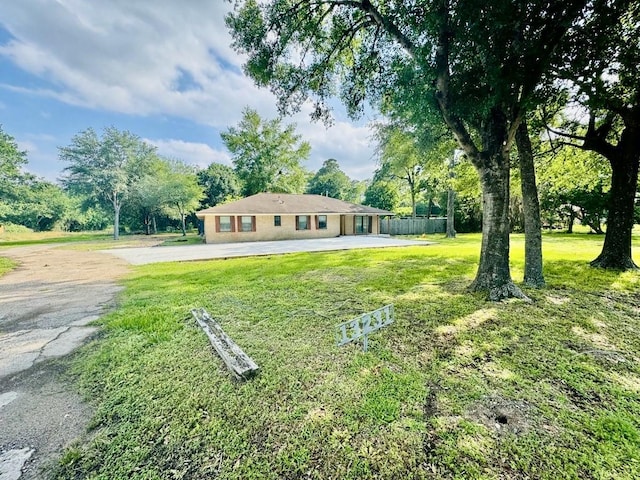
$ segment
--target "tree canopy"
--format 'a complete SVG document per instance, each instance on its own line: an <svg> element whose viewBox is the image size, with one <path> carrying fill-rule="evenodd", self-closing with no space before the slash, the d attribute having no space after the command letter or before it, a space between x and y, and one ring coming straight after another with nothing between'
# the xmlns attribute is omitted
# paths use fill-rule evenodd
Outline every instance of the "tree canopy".
<svg viewBox="0 0 640 480"><path fill-rule="evenodd" d="M14 138L3 130L0 124L0 198L7 201L14 196L14 190L22 174L21 168L27 164L27 152L20 150Z"/></svg>
<svg viewBox="0 0 640 480"><path fill-rule="evenodd" d="M324 195L343 200L349 200L353 197L352 190L352 181L340 168L337 159L329 159L324 161L322 166L311 178L308 183L306 192L311 194Z"/></svg>
<svg viewBox="0 0 640 480"><path fill-rule="evenodd" d="M307 160L310 153L310 143L301 140L301 136L295 133L295 124L283 126L281 119L265 120L254 110L248 108L243 111L243 118L236 127L231 127L221 134L222 141L231 153L235 172L242 182L243 195L247 196L262 192L303 193L307 177L306 171L301 167L301 162Z"/></svg>
<svg viewBox="0 0 640 480"><path fill-rule="evenodd" d="M214 206L228 199L238 197L241 191L240 182L234 170L229 166L213 162L206 168L197 172L198 181L203 188L204 192L204 196L201 202L201 208L206 208Z"/></svg>

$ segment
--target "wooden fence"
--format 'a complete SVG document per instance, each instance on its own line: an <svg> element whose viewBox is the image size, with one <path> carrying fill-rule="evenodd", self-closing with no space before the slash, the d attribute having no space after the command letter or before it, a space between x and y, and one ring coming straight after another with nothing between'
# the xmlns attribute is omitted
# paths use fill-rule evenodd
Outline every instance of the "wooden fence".
<svg viewBox="0 0 640 480"><path fill-rule="evenodd" d="M446 233L446 218L431 218L417 217L415 218L388 218L380 220L380 233L394 235L416 235L438 233Z"/></svg>

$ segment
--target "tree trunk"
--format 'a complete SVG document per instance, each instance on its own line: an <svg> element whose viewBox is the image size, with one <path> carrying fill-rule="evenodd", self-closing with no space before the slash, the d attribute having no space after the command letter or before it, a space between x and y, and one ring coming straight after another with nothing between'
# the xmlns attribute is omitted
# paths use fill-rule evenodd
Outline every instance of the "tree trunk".
<svg viewBox="0 0 640 480"><path fill-rule="evenodd" d="M635 198L637 187L640 156L640 145L637 140L640 128L634 129L626 128L616 151L617 156L609 159L612 169L611 189L609 195L609 199L606 234L603 248L599 256L591 262L591 266L609 269L625 270L638 268L632 258L632 232L634 221L634 214Z"/></svg>
<svg viewBox="0 0 640 480"><path fill-rule="evenodd" d="M517 130L515 138L518 152L521 178L521 187L523 204L525 239L525 258L524 283L533 287L543 287L545 283L543 272L541 224L540 210L531 142L529 136L526 121L523 120Z"/></svg>
<svg viewBox="0 0 640 480"><path fill-rule="evenodd" d="M474 164L479 173L482 187L483 206L482 242L479 266L475 279L470 288L474 291L486 291L490 300L495 301L511 297L528 299L523 293L513 282L510 275L509 256L509 193L510 173L508 153L502 151L491 156L479 154L485 158L478 159Z"/></svg>
<svg viewBox="0 0 640 480"><path fill-rule="evenodd" d="M416 196L412 185L411 187L410 194L411 198L412 212L412 219L414 219L415 221L416 215L416 203L415 196Z"/></svg>
<svg viewBox="0 0 640 480"><path fill-rule="evenodd" d="M456 234L455 229L455 193L453 189L451 183L448 188L447 205L447 212L446 235L447 238L455 238ZM452 156L449 162L449 181L451 182L455 175L454 170L455 156Z"/></svg>
<svg viewBox="0 0 640 480"><path fill-rule="evenodd" d="M157 226L156 217L154 213L152 216L153 233L154 233L155 236L157 233Z"/></svg>
<svg viewBox="0 0 640 480"><path fill-rule="evenodd" d="M570 205L570 208L568 220L568 226L567 231L568 235L573 233L573 228L575 220L575 216L572 205Z"/></svg>
<svg viewBox="0 0 640 480"><path fill-rule="evenodd" d="M181 218L181 224L182 236L186 236L186 214L181 212L180 214Z"/></svg>
<svg viewBox="0 0 640 480"><path fill-rule="evenodd" d="M456 234L455 227L455 193L453 189L449 187L448 191L447 202L447 211L446 234L446 238L455 238Z"/></svg>
<svg viewBox="0 0 640 480"><path fill-rule="evenodd" d="M113 236L114 240L119 240L119 236L120 210L121 206L118 201L114 201L114 227Z"/></svg>
<svg viewBox="0 0 640 480"><path fill-rule="evenodd" d="M149 213L145 213L144 217L143 222L145 226L145 235L150 235L150 228L151 220L151 216Z"/></svg>

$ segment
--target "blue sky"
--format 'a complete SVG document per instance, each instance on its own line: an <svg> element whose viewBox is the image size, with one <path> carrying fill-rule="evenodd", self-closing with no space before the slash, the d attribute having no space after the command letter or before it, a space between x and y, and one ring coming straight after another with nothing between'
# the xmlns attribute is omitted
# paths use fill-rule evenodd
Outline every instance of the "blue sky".
<svg viewBox="0 0 640 480"><path fill-rule="evenodd" d="M28 171L54 181L66 165L58 160L58 147L68 145L74 135L92 126L99 133L106 125L130 131L158 147L160 154L204 167L212 162L230 164L230 156L220 139L220 132L238 123L244 106L255 108L265 119L277 116L275 97L267 90L257 88L242 72L243 58L230 48L231 39L224 24L224 16L232 6L223 0L119 0L101 1L79 0L3 0L0 4L0 122L5 132L15 137L20 147L28 152ZM354 123L347 118L342 108L337 107L333 127L310 122L307 109L284 123L297 123L297 130L313 147L306 167L316 171L327 158L336 158L344 171L353 178L364 179L372 176L375 165L367 118Z"/></svg>

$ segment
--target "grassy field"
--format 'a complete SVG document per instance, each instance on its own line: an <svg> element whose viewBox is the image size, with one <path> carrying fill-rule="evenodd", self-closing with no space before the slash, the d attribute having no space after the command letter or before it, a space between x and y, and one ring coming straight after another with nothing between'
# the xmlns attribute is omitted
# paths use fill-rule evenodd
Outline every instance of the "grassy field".
<svg viewBox="0 0 640 480"><path fill-rule="evenodd" d="M112 233L104 232L81 232L77 233L63 232L22 232L18 233L0 233L0 248L46 244L66 244L68 248L83 250L95 250L130 247L145 246L149 244L158 244L162 246L177 246L203 243L202 238L194 233L188 233L186 237L175 233L165 233L153 235L120 235L120 240L114 241Z"/></svg>
<svg viewBox="0 0 640 480"><path fill-rule="evenodd" d="M640 477L640 274L592 270L587 263L600 252L602 236L551 234L544 236L546 277L550 287L540 290L524 289L535 302L510 301L494 304L464 290L475 274L480 235L462 236L431 246L139 266L128 279L119 310L104 318L104 335L76 355L74 379L96 410L89 434L81 444L67 450L55 473L55 478L127 479L421 479L631 479ZM188 313L202 305L262 368L258 376L248 382L233 381ZM396 323L371 337L366 354L358 345L334 346L334 325L388 303L395 304ZM522 278L523 237L513 236L513 278ZM640 252L640 238L635 239L635 252Z"/></svg>
<svg viewBox="0 0 640 480"><path fill-rule="evenodd" d="M54 231L48 232L17 232L16 233L6 232L0 234L0 247L25 246L39 244L60 243L83 242L92 242L107 241L112 238L112 234L104 232L78 232L78 233Z"/></svg>

